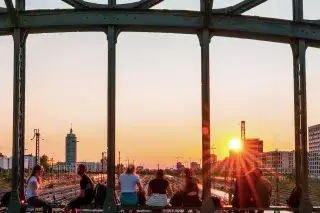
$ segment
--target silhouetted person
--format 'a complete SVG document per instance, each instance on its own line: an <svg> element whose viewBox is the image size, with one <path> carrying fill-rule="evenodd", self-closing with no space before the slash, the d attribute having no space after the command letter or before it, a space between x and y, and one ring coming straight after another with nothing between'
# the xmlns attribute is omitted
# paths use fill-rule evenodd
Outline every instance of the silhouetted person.
<svg viewBox="0 0 320 213"><path fill-rule="evenodd" d="M92 203L92 202L94 198L94 186L92 181L88 175L86 174L87 168L84 164L79 164L77 172L80 177L81 177L80 184L80 194L75 199L71 200L67 206L65 208L65 212L68 213L71 209L73 213L83 205Z"/></svg>
<svg viewBox="0 0 320 213"><path fill-rule="evenodd" d="M231 203L234 208L245 208L254 207L253 198L251 187L253 184L249 174L241 176L235 180L235 187L234 196ZM236 211L235 212L243 213L246 211L241 211Z"/></svg>
<svg viewBox="0 0 320 213"><path fill-rule="evenodd" d="M185 174L184 183L182 190L178 192L172 197L171 202L170 200L171 205L176 206L195 207L201 206L202 202L199 197L199 190L198 185L196 180L193 176L192 171L189 169L185 169L184 174Z"/></svg>
<svg viewBox="0 0 320 213"><path fill-rule="evenodd" d="M270 207L270 203L272 192L272 186L270 182L267 179L263 178L263 173L260 169L256 168L252 170L253 179L254 183L254 188L255 188L253 196L255 204L256 207L261 208L266 208ZM262 213L265 211L258 211L258 213Z"/></svg>
<svg viewBox="0 0 320 213"><path fill-rule="evenodd" d="M288 200L287 201L287 205L291 208L296 209L292 212L296 213L300 213L299 210L299 206L301 201L302 195L302 190L301 186L296 186L292 191L289 196Z"/></svg>

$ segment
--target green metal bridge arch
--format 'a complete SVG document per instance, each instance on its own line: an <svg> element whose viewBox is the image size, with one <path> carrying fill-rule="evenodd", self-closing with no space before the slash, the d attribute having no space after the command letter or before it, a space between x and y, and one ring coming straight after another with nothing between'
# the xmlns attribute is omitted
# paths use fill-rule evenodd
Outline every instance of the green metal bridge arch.
<svg viewBox="0 0 320 213"><path fill-rule="evenodd" d="M150 8L162 2L164 0L143 0L126 4L117 4L115 0L108 0L107 4L98 4L87 2L83 0L61 0L74 8L72 9L34 10L25 10L25 0L16 0L14 8L12 0L4 0L7 8L0 8L0 35L12 35L14 42L14 83L13 106L13 147L12 176L12 193L9 208L9 212L19 213L20 205L18 193L18 187L23 188L24 147L25 115L25 68L26 42L28 34L33 34L57 32L68 32L91 31L103 32L107 35L108 49L108 136L107 142L108 148L108 195L104 207L104 212L114 213L116 208L113 198L113 193L115 185L115 104L116 48L117 38L120 33L125 31L136 32L158 32L188 34L197 34L200 42L201 51L202 130L202 146L203 188L204 196L208 196L211 188L210 174L210 131L209 48L210 41L213 36L233 37L291 44L293 56L293 65L295 128L295 144L296 158L296 184L301 185L303 193L302 200L300 207L302 213L312 213L312 205L309 198L308 181L307 123L306 90L306 68L305 57L307 47L320 47L320 20L304 20L303 15L303 0L293 0L293 21L241 15L247 11L267 1L268 0L244 0L236 5L220 9L213 9L213 0L200 0L200 11L164 10L150 10Z"/></svg>

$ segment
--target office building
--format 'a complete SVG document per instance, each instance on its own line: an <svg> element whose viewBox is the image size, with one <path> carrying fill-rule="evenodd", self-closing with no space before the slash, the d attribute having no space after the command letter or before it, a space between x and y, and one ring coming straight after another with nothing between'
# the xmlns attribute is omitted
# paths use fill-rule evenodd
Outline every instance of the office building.
<svg viewBox="0 0 320 213"><path fill-rule="evenodd" d="M53 169L54 171L65 172L69 172L73 173L77 171L77 168L79 164L82 164L86 166L89 173L92 172L99 172L100 174L102 167L101 162L86 162L70 163L66 163L60 162L53 165Z"/></svg>
<svg viewBox="0 0 320 213"><path fill-rule="evenodd" d="M309 175L312 177L319 178L320 176L320 153L319 155L320 149L320 124L316 124L318 125L311 126L308 128L309 132Z"/></svg>
<svg viewBox="0 0 320 213"><path fill-rule="evenodd" d="M275 150L277 151L272 151L263 153L262 162L262 164L258 166L266 171L280 173L283 174L294 174L295 168L295 152L293 151L281 151Z"/></svg>
<svg viewBox="0 0 320 213"><path fill-rule="evenodd" d="M77 162L77 139L76 134L73 133L73 129L71 127L69 135L68 133L65 139L65 155L66 155L65 159L66 164L76 164Z"/></svg>
<svg viewBox="0 0 320 213"><path fill-rule="evenodd" d="M3 156L1 152L0 154L0 168L5 170L10 169L12 169L12 157L8 157L4 155ZM28 166L29 161L28 158L25 157L24 162L24 168L27 169L29 168L29 164Z"/></svg>
<svg viewBox="0 0 320 213"><path fill-rule="evenodd" d="M11 164L10 160L11 159L1 153L0 154L0 167L1 169L5 169L5 170L10 168L10 164Z"/></svg>
<svg viewBox="0 0 320 213"><path fill-rule="evenodd" d="M25 155L25 158L28 162L28 167L26 168L32 169L35 165L35 156L34 156L31 154L27 155Z"/></svg>
<svg viewBox="0 0 320 213"><path fill-rule="evenodd" d="M243 144L241 165L244 168L242 169L248 170L252 169L254 167L258 167L261 163L261 155L263 152L263 140L262 140L258 138L248 138L243 140Z"/></svg>

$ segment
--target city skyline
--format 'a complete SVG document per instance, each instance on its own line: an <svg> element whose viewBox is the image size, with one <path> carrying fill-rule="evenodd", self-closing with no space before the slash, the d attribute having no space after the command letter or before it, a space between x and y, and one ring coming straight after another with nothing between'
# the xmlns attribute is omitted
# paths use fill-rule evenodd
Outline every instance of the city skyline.
<svg viewBox="0 0 320 213"><path fill-rule="evenodd" d="M117 127L116 150L121 150L123 158L129 157L137 162L146 161L153 165L162 162L163 166L177 162L173 156L185 156L185 158L200 159L201 155L200 46L196 36L137 33L122 33L117 42L117 110L116 121ZM106 37L101 33L71 33L59 34L30 35L27 44L26 133L25 137L27 153L35 151L35 143L31 140L34 128L39 128L45 140L41 141L40 154L53 152L58 160L64 160L64 141L71 122L79 139L78 156L79 161L94 161L99 159L101 152L106 150L107 110L106 78L107 68L107 52ZM218 37L213 38L210 45L211 91L211 144L216 147L215 152L220 158L228 154L228 141L236 137L240 138L240 120L247 120L247 134L249 138L258 137L265 141L266 150L273 150L277 148L284 150L292 150L294 145L292 56L289 45ZM11 156L12 132L12 82L13 66L12 37L0 37L0 151ZM317 96L319 74L317 70L320 51L309 47L307 51L307 74L308 126L320 123L320 114L317 110L320 106ZM291 0L281 1L271 0L248 13L255 15L292 19ZM155 8L176 9L199 9L199 1L189 0L174 0L162 3ZM31 0L26 2L28 8L61 8L66 5L58 1L42 2ZM318 18L317 13L320 3L305 0L305 18ZM216 7L231 5L240 1L214 1ZM0 6L5 6L1 1Z"/></svg>

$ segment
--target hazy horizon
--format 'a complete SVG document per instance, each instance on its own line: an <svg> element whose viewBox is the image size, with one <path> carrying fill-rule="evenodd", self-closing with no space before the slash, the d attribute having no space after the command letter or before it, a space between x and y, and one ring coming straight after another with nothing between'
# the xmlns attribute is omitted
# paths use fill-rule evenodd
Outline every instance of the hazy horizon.
<svg viewBox="0 0 320 213"><path fill-rule="evenodd" d="M195 35L140 33L121 33L118 39L116 68L117 74L116 131L116 157L120 149L123 162L127 157L138 164L141 160L145 166L152 167L159 163L161 167L172 166L176 161L177 156L199 162L201 155L201 74L199 41ZM54 34L29 35L27 42L26 81L26 120L25 137L27 152L35 154L35 142L30 140L33 136L33 129L39 128L44 138L40 146L40 154L54 155L55 161L65 161L65 137L69 130L71 122L78 139L78 161L99 161L102 151L106 151L107 137L107 41L104 33L58 33ZM242 39L214 37L210 45L211 111L211 144L216 147L215 152L221 160L228 152L228 143L230 139L240 137L240 120L246 120L247 138L259 137L264 141L264 150L294 150L293 76L292 65L292 53L289 45ZM0 152L10 156L12 152L12 106L13 72L13 42L10 36L0 37ZM317 94L319 74L318 73L320 50L307 48L307 76L308 126L320 123L320 101ZM269 0L246 14L275 18L292 19L292 0ZM174 9L199 10L199 0L166 0L155 9ZM58 0L47 1L27 0L27 9L67 8L66 4ZM309 19L319 19L320 2L313 0L304 0L304 18ZM236 4L241 0L214 0L215 9ZM120 3L134 2L116 0ZM104 3L108 0L101 0L95 2ZM0 6L5 6L4 1L0 1Z"/></svg>

